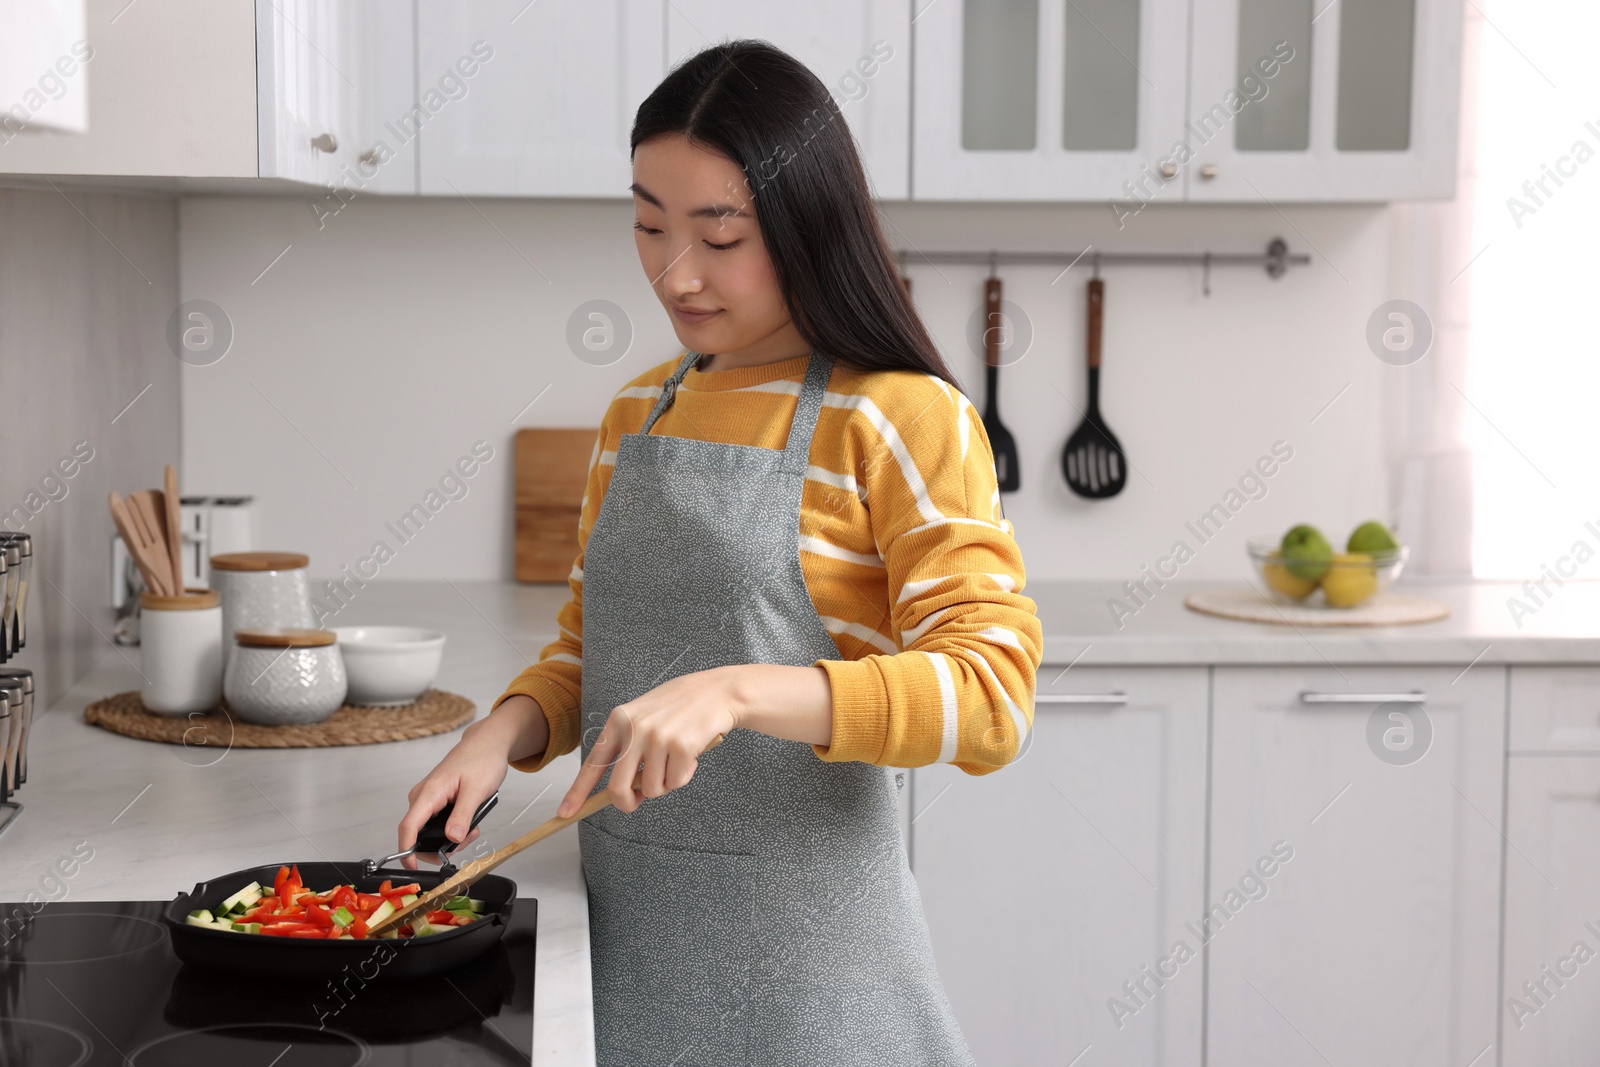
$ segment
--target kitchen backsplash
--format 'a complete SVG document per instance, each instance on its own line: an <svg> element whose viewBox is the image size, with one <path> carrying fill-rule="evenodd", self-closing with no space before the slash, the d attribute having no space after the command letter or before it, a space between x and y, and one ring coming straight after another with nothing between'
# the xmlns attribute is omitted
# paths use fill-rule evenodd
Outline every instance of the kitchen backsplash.
<svg viewBox="0 0 1600 1067"><path fill-rule="evenodd" d="M182 368L184 491L254 494L263 547L308 552L314 580L336 578L386 540L385 578L510 579L512 572L512 435L519 426L594 426L617 387L681 349L637 262L626 201L385 200L358 196L335 217L320 216L304 196L188 199L180 203L182 300L209 302L228 346ZM1400 369L1376 359L1364 336L1372 310L1387 299L1398 206L1294 206L1287 220L1275 207L1149 207L1120 231L1104 206L888 204L884 210L895 249L1120 250L1261 251L1277 235L1313 261L1274 281L1258 268L1212 268L1206 297L1199 268L1106 266L1102 409L1126 451L1131 473L1120 497L1094 503L1072 496L1061 478L1060 451L1084 404L1084 292L1089 259L1058 278L1059 267L1000 267L1007 302L1022 307L1033 328L1032 348L1002 371L1002 415L1021 447L1022 489L1003 498L1033 578L1137 579L1186 540L1182 578L1244 577L1243 541L1306 520L1341 534L1365 518L1394 519L1393 483L1405 441ZM913 252L906 263L919 309L975 404L982 404L981 356L967 345L968 319L981 304L987 267L918 264ZM620 360L575 355L567 337L586 324L579 308L598 299L622 308L633 340ZM387 528L431 493L445 500L422 529L397 546ZM474 478L440 481L482 441ZM1260 456L1279 456L1271 478L1252 475ZM1189 531L1209 514L1205 541Z"/></svg>
<svg viewBox="0 0 1600 1067"><path fill-rule="evenodd" d="M166 323L178 301L178 207L171 199L89 193L64 183L60 189L0 188L0 507L0 527L32 534L35 564L28 604L27 646L10 664L35 671L37 707L41 713L100 656L111 653L111 611L108 603L111 520L106 504L108 492L159 486L163 463L175 462L179 451L179 363L164 341Z"/></svg>

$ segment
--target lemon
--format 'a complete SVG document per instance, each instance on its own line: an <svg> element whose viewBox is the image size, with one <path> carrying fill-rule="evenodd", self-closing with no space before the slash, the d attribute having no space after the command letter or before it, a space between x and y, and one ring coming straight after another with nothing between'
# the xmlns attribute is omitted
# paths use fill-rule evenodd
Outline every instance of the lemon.
<svg viewBox="0 0 1600 1067"><path fill-rule="evenodd" d="M1321 585L1328 606L1343 608L1354 607L1371 597L1378 589L1377 569L1370 555L1365 553L1334 554L1332 566L1322 578Z"/></svg>
<svg viewBox="0 0 1600 1067"><path fill-rule="evenodd" d="M1317 586L1316 580L1298 577L1279 561L1282 557L1280 552L1272 552L1271 561L1263 563L1262 568L1263 577L1269 586L1277 592L1293 599L1303 599L1314 591Z"/></svg>

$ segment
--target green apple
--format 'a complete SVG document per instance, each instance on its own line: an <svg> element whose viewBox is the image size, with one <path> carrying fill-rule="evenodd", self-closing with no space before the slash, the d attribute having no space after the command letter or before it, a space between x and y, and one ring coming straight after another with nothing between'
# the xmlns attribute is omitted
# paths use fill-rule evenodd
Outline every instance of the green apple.
<svg viewBox="0 0 1600 1067"><path fill-rule="evenodd" d="M1379 556L1394 552L1398 547L1398 543L1393 534L1382 522L1371 520L1361 524L1350 534L1347 544L1347 553L1362 553Z"/></svg>
<svg viewBox="0 0 1600 1067"><path fill-rule="evenodd" d="M1296 577L1313 582L1321 579L1328 570L1333 557L1333 550L1326 538L1317 528L1307 524L1293 526L1283 537L1280 548L1287 570Z"/></svg>

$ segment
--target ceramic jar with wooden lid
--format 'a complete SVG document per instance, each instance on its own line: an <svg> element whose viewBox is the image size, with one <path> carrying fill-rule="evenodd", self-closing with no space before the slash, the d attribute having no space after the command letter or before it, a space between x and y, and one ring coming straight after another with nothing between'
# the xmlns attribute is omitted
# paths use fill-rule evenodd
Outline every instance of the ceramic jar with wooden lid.
<svg viewBox="0 0 1600 1067"><path fill-rule="evenodd" d="M311 628L240 629L234 631L234 647L224 670L223 693L229 709L245 721L265 725L309 724L327 720L342 704L347 692L347 675L334 632Z"/></svg>
<svg viewBox="0 0 1600 1067"><path fill-rule="evenodd" d="M145 679L140 701L147 710L161 714L174 715L209 711L217 707L221 696L223 672L222 613L218 592L208 588L190 589L183 596L167 596L144 591L140 599L141 672Z"/></svg>
<svg viewBox="0 0 1600 1067"><path fill-rule="evenodd" d="M221 596L223 613L223 642L225 659L231 659L234 631L243 628L311 628L317 626L311 607L307 556L300 553L276 551L244 551L210 556L212 584Z"/></svg>

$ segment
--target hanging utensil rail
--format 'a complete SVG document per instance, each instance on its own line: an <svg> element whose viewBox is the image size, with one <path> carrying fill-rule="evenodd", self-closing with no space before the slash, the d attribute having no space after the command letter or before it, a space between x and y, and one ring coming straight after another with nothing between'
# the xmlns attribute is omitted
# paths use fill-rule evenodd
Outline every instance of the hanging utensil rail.
<svg viewBox="0 0 1600 1067"><path fill-rule="evenodd" d="M1263 253L1163 252L1122 252L1102 251L1091 245L1077 252L998 251L969 251L900 249L895 252L902 266L916 262L991 265L997 262L1036 265L1071 265L1087 259L1090 265L1202 266L1208 274L1211 266L1262 266L1271 279L1281 278L1290 266L1310 265L1310 256L1306 254L1291 254L1284 239L1274 238Z"/></svg>

